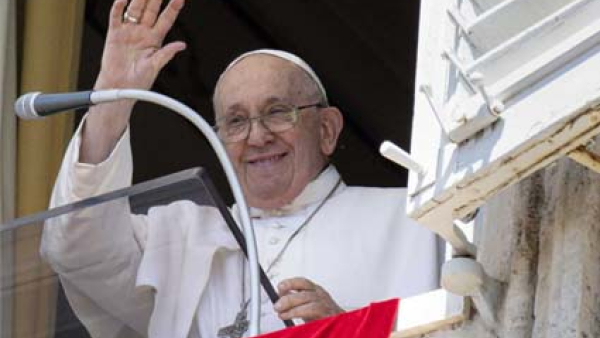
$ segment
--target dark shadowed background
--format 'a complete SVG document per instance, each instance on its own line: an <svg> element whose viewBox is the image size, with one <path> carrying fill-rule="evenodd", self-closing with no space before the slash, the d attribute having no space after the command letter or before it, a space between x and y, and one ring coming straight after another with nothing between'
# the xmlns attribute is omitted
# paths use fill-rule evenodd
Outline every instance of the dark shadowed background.
<svg viewBox="0 0 600 338"><path fill-rule="evenodd" d="M409 148L419 1L285 0L188 0L186 5L167 40L184 40L188 45L188 49L176 57L160 75L153 89L182 101L196 110L212 123L214 119L210 100L214 85L220 73L230 61L243 52L259 48L278 48L296 53L312 65L323 81L332 103L340 108L345 118L345 127L334 160L348 184L386 186L397 186L406 184L406 172L380 157L377 152L380 142L385 139L392 139L404 147ZM218 186L223 186L224 181L215 158L201 135L189 124L180 117L150 105L137 104L132 121L132 138L135 166L134 180L138 182L190 167L201 166L207 168ZM99 67L111 0L87 0L86 18L79 83L80 89L91 89ZM229 193L224 196L230 202Z"/></svg>

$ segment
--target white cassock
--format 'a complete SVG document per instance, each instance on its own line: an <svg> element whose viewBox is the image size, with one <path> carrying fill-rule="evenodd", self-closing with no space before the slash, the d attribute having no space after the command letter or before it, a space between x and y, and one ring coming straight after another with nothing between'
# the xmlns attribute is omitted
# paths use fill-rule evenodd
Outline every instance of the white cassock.
<svg viewBox="0 0 600 338"><path fill-rule="evenodd" d="M41 252L60 276L71 306L93 336L105 338L138 336L155 338L170 337L214 338L219 329L232 323L248 291L241 288L243 256L216 208L199 206L187 201L150 209L148 215L131 215L126 201L118 201L52 220L44 228ZM272 263L292 234L336 186L340 176L332 165L305 188L291 205L269 213L255 209L251 209L261 265L266 269L273 285L287 278L301 276L309 279L322 286L342 308L349 310L364 306L373 301L398 297L403 298L436 288L438 284L438 264L435 235L405 216L405 189L349 187L341 183L322 207L292 240L279 261ZM128 130L105 162L95 165L79 163L80 129L68 148L52 197L52 206L58 206L131 185L132 165ZM283 328L264 292L262 293L262 332Z"/></svg>

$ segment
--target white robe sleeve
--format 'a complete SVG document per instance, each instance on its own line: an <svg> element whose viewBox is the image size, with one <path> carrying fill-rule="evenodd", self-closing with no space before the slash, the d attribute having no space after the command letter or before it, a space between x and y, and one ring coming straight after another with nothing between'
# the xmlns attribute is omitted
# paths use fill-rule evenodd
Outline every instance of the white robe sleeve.
<svg viewBox="0 0 600 338"><path fill-rule="evenodd" d="M59 275L70 303L76 314L94 337L113 338L125 335L132 336L132 330L145 337L153 304L152 290L136 288L136 277L146 236L145 217L131 215L126 198L115 201L102 204L47 221L44 227L40 252ZM81 131L81 125L68 147L51 199L51 207L62 205L130 186L132 173L132 163L128 129L123 135L108 158L98 165L78 163Z"/></svg>

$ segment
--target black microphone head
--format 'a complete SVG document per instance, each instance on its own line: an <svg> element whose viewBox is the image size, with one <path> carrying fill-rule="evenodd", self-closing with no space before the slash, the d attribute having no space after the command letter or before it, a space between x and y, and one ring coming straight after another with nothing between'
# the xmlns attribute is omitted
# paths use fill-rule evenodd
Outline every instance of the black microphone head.
<svg viewBox="0 0 600 338"><path fill-rule="evenodd" d="M38 119L43 118L36 111L34 105L34 101L37 96L41 94L41 92L35 92L29 93L23 95L16 100L14 107L16 115L23 119Z"/></svg>

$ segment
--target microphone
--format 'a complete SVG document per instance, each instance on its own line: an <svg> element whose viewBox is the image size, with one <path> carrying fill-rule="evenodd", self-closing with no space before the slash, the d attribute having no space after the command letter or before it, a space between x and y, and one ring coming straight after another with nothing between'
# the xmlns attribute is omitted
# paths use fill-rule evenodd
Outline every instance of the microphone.
<svg viewBox="0 0 600 338"><path fill-rule="evenodd" d="M15 110L17 115L24 119L38 119L61 111L82 108L89 106L93 104L91 97L92 91L83 91L81 92L54 94L43 94L40 92L28 93L20 97L15 103Z"/></svg>
<svg viewBox="0 0 600 338"><path fill-rule="evenodd" d="M39 119L63 111L88 107L100 103L118 100L120 92L119 90L103 90L99 91L84 91L68 93L46 94L39 92L34 92L25 94L18 98L14 107L17 116L24 119Z"/></svg>

